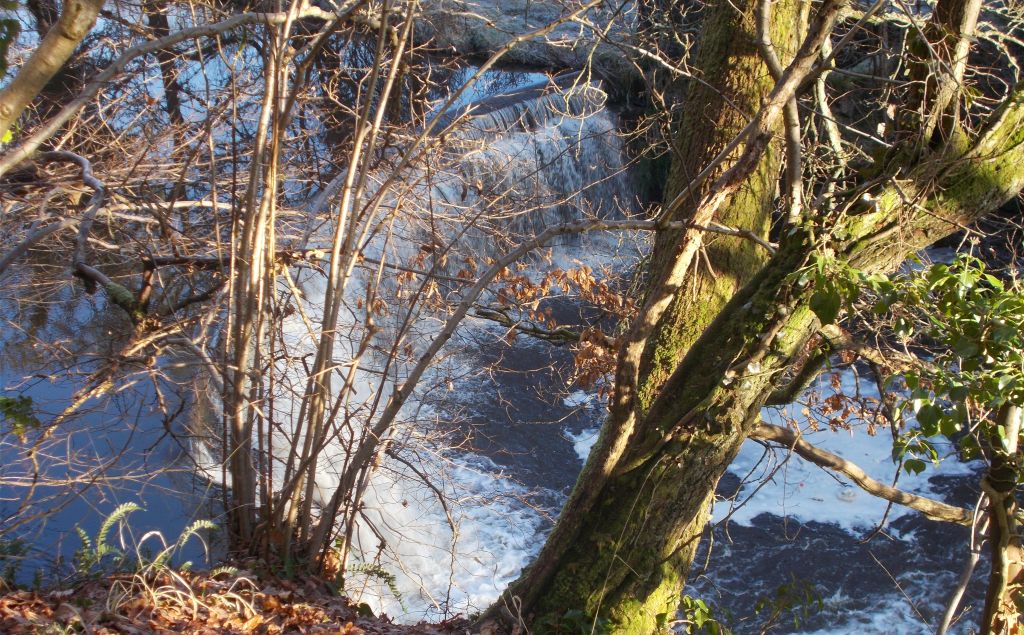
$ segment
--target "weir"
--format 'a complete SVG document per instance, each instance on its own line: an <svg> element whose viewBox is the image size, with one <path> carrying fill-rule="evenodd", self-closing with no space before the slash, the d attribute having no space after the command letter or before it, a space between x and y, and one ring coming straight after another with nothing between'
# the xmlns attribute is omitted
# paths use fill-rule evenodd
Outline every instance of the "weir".
<svg viewBox="0 0 1024 635"><path fill-rule="evenodd" d="M432 186L439 200L448 210L474 208L483 212L474 225L478 237L482 228L513 235L532 236L549 226L590 217L617 218L633 206L633 197L625 172L622 141L618 134L614 114L605 108L606 94L595 84L581 82L577 74L568 74L464 106L438 123L443 127L459 116L467 120L457 127L450 151L460 158L455 172L436 180Z"/></svg>

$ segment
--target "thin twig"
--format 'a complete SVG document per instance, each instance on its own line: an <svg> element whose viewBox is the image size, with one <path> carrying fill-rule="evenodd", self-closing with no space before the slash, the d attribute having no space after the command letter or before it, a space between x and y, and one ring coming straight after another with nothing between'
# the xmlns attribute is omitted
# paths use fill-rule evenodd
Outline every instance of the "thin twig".
<svg viewBox="0 0 1024 635"><path fill-rule="evenodd" d="M784 134L786 149L786 177L790 202L788 220L791 225L796 225L801 220L803 206L802 195L802 154L801 139L802 135L796 96L794 95L787 101L783 112ZM757 30L759 50L773 79L777 82L781 81L784 71L773 44L770 31L771 19L771 0L759 0L757 8ZM822 44L823 49L828 41L827 37Z"/></svg>

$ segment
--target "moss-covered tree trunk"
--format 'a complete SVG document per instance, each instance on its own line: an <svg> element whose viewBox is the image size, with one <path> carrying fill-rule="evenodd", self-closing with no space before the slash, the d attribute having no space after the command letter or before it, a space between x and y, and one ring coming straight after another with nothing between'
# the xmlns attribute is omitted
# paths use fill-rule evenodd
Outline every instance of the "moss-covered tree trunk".
<svg viewBox="0 0 1024 635"><path fill-rule="evenodd" d="M728 303L669 379L660 398L654 402L590 512L552 576L542 587L538 600L527 608L534 612L533 620L554 618L573 608L609 620L615 632L652 633L673 619L697 545L707 520L708 504L720 477L733 459L772 388L777 369L784 368L816 325L808 309L791 312L787 276L804 261L809 248L796 238L759 275ZM758 334L775 332L768 348Z"/></svg>
<svg viewBox="0 0 1024 635"><path fill-rule="evenodd" d="M736 290L750 279L764 263L767 253L750 241L722 236L712 238L706 248L708 266L694 269L689 290L679 295L646 330L637 324L619 360L617 402L612 409L612 423L608 425L556 527L533 567L509 590L520 609L529 611L566 550L571 549L581 522L587 518L596 493L621 449L636 412L646 409L650 397L672 369L663 360L678 359L721 310ZM693 65L702 80L691 82L677 136L673 141L671 175L665 191L666 200L674 199L747 125L775 83L758 53L755 23L756 1L712 2L704 11L702 32ZM723 204L719 217L722 223L767 235L781 164L781 142L773 142L761 158L752 178ZM649 290L664 288L672 276L682 229L661 233L651 258ZM787 60L795 48L800 0L783 0L773 9L772 38ZM696 205L713 180L736 163L742 149L737 149L704 179L704 185L693 190L692 200L684 201L666 220L690 220ZM652 350L661 354L662 363L640 362L652 358ZM708 487L703 481L701 506L705 509ZM715 482L721 474L706 476Z"/></svg>
<svg viewBox="0 0 1024 635"><path fill-rule="evenodd" d="M708 6L695 64L703 81L692 82L683 110L673 148L673 159L664 199L671 202L743 130L775 83L757 48L756 1L744 3L719 2ZM743 238L709 235L704 238L704 259L695 267L685 287L674 298L645 344L638 379L638 406L641 411L649 406L665 378L671 373L680 358L739 288L751 279L768 258L766 250ZM769 145L752 177L724 204L716 219L723 225L744 229L767 237L781 166L781 140ZM801 12L799 0L785 0L773 5L772 39L787 61L795 49ZM652 287L664 283L672 268L683 229L659 233L652 255L650 271ZM691 220L694 207L716 177L732 166L740 148L728 160L722 162L672 215L671 220Z"/></svg>
<svg viewBox="0 0 1024 635"><path fill-rule="evenodd" d="M585 515L572 511L562 518L553 535L571 530L561 549L541 551L554 559L537 562L499 601L490 616L507 611L536 626L556 622L570 610L607 620L614 633L651 633L672 619L707 517L708 502L717 483L758 418L761 407L785 373L791 369L818 324L809 304L815 290L796 273L815 257L831 258L869 272L894 270L908 253L921 248L994 210L1021 190L1024 174L1018 166L1024 159L1024 88L1016 91L966 151L953 148L940 149L912 168L892 165L890 175L865 192L858 192L842 216L818 219L814 241L806 231L789 233L775 256L737 293L672 370L624 446L624 450L604 479L580 481L576 491L587 490L594 501Z"/></svg>

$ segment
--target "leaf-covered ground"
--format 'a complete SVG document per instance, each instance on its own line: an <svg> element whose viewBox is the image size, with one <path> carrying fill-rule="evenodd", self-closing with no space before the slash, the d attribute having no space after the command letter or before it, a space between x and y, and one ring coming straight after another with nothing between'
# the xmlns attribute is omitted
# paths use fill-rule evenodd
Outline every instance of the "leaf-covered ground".
<svg viewBox="0 0 1024 635"><path fill-rule="evenodd" d="M325 584L316 580L300 582L276 579L261 579L245 572L229 576L185 573L164 570L154 574L142 575L119 574L56 591L9 590L0 595L0 633L7 635L53 635L71 633L141 635L171 633L184 633L200 635L228 634L437 635L467 632L467 621L456 618L440 624L396 625L386 618L364 616L344 598L333 594Z"/></svg>

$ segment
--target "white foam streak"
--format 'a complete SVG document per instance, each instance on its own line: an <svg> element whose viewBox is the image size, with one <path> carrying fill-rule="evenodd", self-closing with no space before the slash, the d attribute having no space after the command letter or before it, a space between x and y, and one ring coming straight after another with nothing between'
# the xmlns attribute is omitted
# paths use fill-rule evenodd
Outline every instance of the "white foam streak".
<svg viewBox="0 0 1024 635"><path fill-rule="evenodd" d="M762 444L747 440L729 471L746 481L737 498L743 504L734 510L728 503L715 505L715 522L731 513L731 521L749 526L757 516L765 513L796 518L802 522L813 521L835 524L851 532L863 531L878 525L884 515L889 502L864 492L841 477L831 478L818 467L781 449L766 454ZM882 429L872 437L862 425L850 430L832 431L824 420L816 432L803 423L803 440L855 463L873 478L884 483L893 483L897 467L891 457L893 440L889 429ZM925 496L941 498L928 479L937 475L970 475L976 466L959 461L951 445L938 440L937 449L945 458L938 467L930 465L922 474L901 473L897 484L900 489ZM766 409L761 413L766 422L784 426L791 420L806 421L806 417L796 404L783 410ZM855 374L844 370L841 374L841 385L844 394L855 394ZM895 504L889 514L891 520L915 511ZM878 398L877 390L864 382L859 387L861 396ZM823 378L816 387L823 391L829 390Z"/></svg>

